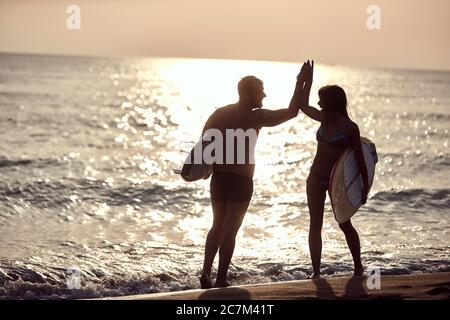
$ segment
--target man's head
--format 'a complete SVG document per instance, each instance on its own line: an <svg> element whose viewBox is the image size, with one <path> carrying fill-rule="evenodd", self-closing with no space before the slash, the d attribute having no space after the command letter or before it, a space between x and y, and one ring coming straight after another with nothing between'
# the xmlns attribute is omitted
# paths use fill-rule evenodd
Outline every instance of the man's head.
<svg viewBox="0 0 450 320"><path fill-rule="evenodd" d="M264 90L263 82L259 79L253 76L246 76L239 81L238 86L239 99L241 103L252 108L262 108L262 101L266 96Z"/></svg>

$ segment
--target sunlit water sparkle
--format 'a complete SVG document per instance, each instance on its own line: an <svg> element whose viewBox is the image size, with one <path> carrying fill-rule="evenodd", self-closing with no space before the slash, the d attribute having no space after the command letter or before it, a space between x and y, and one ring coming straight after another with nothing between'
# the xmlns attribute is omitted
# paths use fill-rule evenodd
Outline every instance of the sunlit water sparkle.
<svg viewBox="0 0 450 320"><path fill-rule="evenodd" d="M0 173L0 295L4 298L64 298L110 296L197 288L205 238L212 219L207 180L188 184L171 171L180 168L187 152L198 138L205 120L216 108L237 101L236 85L241 77L251 74L263 79L266 95L264 106L271 109L286 107L290 101L299 64L271 62L187 59L104 59L38 56L0 55ZM317 89L332 82L343 86L348 95L350 116L360 125L361 134L376 142L380 159L369 201L352 219L361 236L363 263L381 267L384 274L449 271L449 173L450 73L440 72L379 70L317 64L310 104L317 105ZM255 193L238 238L230 273L231 281L236 284L302 279L311 271L307 244L309 219L305 195L305 181L316 149L315 134L318 124L301 115L275 128L263 128L256 147ZM325 275L349 274L352 270L351 256L327 202L323 230L323 267ZM82 276L82 289L67 289L67 267L79 266Z"/></svg>

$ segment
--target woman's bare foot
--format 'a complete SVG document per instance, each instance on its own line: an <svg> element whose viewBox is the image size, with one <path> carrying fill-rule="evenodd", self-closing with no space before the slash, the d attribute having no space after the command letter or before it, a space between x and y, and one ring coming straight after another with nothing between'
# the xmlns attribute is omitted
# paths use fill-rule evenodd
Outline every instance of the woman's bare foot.
<svg viewBox="0 0 450 320"><path fill-rule="evenodd" d="M212 284L212 280L211 282L210 276L205 273L203 273L200 278L200 282L202 290L203 289L208 289L213 287Z"/></svg>
<svg viewBox="0 0 450 320"><path fill-rule="evenodd" d="M226 281L216 281L215 286L217 288L221 288L228 287L231 285Z"/></svg>

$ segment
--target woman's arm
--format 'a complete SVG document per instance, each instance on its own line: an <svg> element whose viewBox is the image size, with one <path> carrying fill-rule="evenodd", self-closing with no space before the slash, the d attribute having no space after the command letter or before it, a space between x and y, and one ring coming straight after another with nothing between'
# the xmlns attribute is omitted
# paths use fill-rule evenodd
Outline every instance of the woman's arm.
<svg viewBox="0 0 450 320"><path fill-rule="evenodd" d="M350 140L351 146L355 154L355 156L358 166L360 172L363 180L363 185L362 198L361 203L364 204L366 203L369 189L368 175L361 144L360 132L358 127L355 123L351 130L350 136Z"/></svg>
<svg viewBox="0 0 450 320"><path fill-rule="evenodd" d="M314 65L314 61L311 62L311 65L308 60L307 67L307 76L304 88L303 87L303 91L302 98L300 104L300 110L305 114L314 120L319 121L319 122L323 121L323 115L321 111L313 107L309 106L309 97L312 84L313 80Z"/></svg>

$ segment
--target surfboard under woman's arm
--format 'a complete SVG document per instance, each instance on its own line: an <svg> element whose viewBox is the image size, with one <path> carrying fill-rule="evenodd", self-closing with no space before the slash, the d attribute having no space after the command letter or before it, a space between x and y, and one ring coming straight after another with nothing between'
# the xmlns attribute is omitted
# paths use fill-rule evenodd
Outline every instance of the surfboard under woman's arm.
<svg viewBox="0 0 450 320"><path fill-rule="evenodd" d="M360 172L363 180L363 187L361 204L365 204L367 200L367 197L369 189L368 174L367 169L364 158L361 142L360 133L359 129L357 125L353 123L349 137L351 146L355 154L355 156L358 166Z"/></svg>
<svg viewBox="0 0 450 320"><path fill-rule="evenodd" d="M305 84L303 90L302 98L300 102L300 110L306 115L314 120L321 122L323 121L323 115L321 111L313 107L309 106L309 97L312 84L313 80L314 65L314 61L313 60L310 64L308 60L307 67L307 76Z"/></svg>

